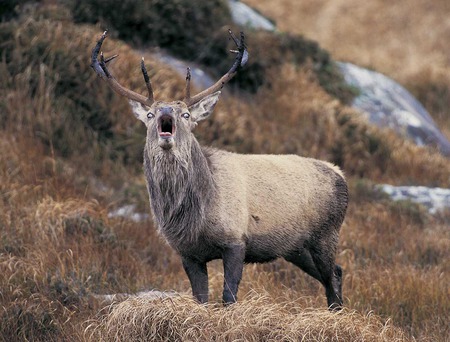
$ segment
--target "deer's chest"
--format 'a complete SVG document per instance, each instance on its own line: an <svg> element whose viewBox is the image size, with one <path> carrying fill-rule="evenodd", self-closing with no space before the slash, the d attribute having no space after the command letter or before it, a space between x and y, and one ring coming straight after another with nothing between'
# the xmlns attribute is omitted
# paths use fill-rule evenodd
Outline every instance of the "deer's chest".
<svg viewBox="0 0 450 342"><path fill-rule="evenodd" d="M191 240L181 240L171 241L170 238L166 238L168 242L180 255L184 257L188 257L194 260L201 262L207 262L216 259L220 259L222 256L223 247L222 244L214 239L211 239L207 234L200 233L195 239Z"/></svg>

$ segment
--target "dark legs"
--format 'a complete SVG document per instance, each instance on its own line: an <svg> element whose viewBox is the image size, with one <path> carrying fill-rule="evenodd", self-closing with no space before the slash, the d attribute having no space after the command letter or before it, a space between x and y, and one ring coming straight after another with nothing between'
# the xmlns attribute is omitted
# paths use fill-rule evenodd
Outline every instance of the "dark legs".
<svg viewBox="0 0 450 342"><path fill-rule="evenodd" d="M222 256L224 268L224 279L223 302L226 305L236 302L238 287L242 276L245 254L245 246L234 245L223 249ZM206 263L201 263L190 258L182 257L182 262L191 284L193 296L201 303L208 303L208 276Z"/></svg>
<svg viewBox="0 0 450 342"><path fill-rule="evenodd" d="M238 288L242 275L243 268L245 256L245 246L235 245L225 249L222 254L224 270L224 282L223 299L223 303L226 305L234 303L237 301L237 294Z"/></svg>
<svg viewBox="0 0 450 342"><path fill-rule="evenodd" d="M191 259L182 257L183 266L187 274L191 284L193 296L202 304L208 302L208 275L207 270L206 263L199 263Z"/></svg>
<svg viewBox="0 0 450 342"><path fill-rule="evenodd" d="M334 268L334 273L332 283L335 299L333 299L335 304L330 305L330 301L329 299L328 304L331 310L339 310L341 309L343 304L342 293L342 276L343 272L341 267L340 266L336 264ZM327 297L328 299L328 294Z"/></svg>
<svg viewBox="0 0 450 342"><path fill-rule="evenodd" d="M318 251L311 251L305 248L299 251L299 253L291 255L285 258L288 261L293 263L315 279L319 280L325 288L328 306L330 310L338 310L342 308L343 301L342 300L342 268L334 263L334 258L330 257L328 252L322 253Z"/></svg>

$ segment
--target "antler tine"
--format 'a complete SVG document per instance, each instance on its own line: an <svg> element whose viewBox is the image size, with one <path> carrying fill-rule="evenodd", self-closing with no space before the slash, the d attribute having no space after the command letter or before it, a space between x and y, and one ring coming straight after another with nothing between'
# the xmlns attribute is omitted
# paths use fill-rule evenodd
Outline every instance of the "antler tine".
<svg viewBox="0 0 450 342"><path fill-rule="evenodd" d="M148 99L149 101L154 102L153 90L152 87L151 82L146 69L144 61L144 57L142 57L141 62L141 68L146 86L149 94Z"/></svg>
<svg viewBox="0 0 450 342"><path fill-rule="evenodd" d="M191 101L190 92L190 84L191 76L190 67L187 67L186 82L185 97L184 101L185 103L189 103Z"/></svg>
<svg viewBox="0 0 450 342"><path fill-rule="evenodd" d="M118 57L117 53L116 55L114 55L110 57L105 60L105 64L109 63L109 62Z"/></svg>
<svg viewBox="0 0 450 342"><path fill-rule="evenodd" d="M198 102L207 96L222 89L224 85L234 77L238 70L246 64L248 60L248 52L245 45L244 40L244 34L242 31L240 34L240 40L237 39L230 29L228 31L231 38L237 46L237 50L232 50L232 52L238 53L232 66L227 73L220 78L217 82L210 87L196 95L192 97L186 96L185 103L190 106ZM189 81L186 77L187 84L186 87L186 93L190 82L190 72L189 74Z"/></svg>
<svg viewBox="0 0 450 342"><path fill-rule="evenodd" d="M104 80L105 80L110 87L119 94L147 106L151 106L153 102L153 93L149 94L149 98L130 90L125 88L119 84L115 78L111 74L107 68L106 63L117 57L117 55L105 59L102 52L100 55L100 63L98 60L98 55L100 51L102 45L107 36L107 31L105 31L100 38L95 46L92 51L91 58L91 66L97 74ZM151 89L150 83L146 80L144 75L148 89Z"/></svg>

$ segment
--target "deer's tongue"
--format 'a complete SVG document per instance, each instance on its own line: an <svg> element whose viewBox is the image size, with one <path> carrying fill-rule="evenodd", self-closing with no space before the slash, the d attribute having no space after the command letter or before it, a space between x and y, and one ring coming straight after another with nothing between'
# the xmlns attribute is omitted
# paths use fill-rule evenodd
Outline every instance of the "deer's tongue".
<svg viewBox="0 0 450 342"><path fill-rule="evenodd" d="M168 132L160 132L160 137L171 137L172 135L172 133Z"/></svg>

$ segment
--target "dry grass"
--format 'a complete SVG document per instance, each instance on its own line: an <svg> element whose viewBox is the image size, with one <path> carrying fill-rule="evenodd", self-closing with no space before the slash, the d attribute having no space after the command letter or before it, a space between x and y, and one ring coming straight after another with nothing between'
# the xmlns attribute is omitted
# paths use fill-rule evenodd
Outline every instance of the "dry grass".
<svg viewBox="0 0 450 342"><path fill-rule="evenodd" d="M246 153L293 153L328 160L340 165L348 175L370 178L374 181L398 184L420 184L445 187L450 185L450 163L437 152L416 146L412 143L399 138L389 131L382 131L367 124L358 114L329 95L320 87L313 73L307 68L286 64L269 73L267 82L270 86L261 89L249 103L230 101L220 104L213 120L199 126L198 133L202 139L213 144ZM431 177L423 177L424 172Z"/></svg>
<svg viewBox="0 0 450 342"><path fill-rule="evenodd" d="M96 318L100 305L90 298L92 294L133 292L151 288L189 293L189 285L178 257L157 237L150 223L135 224L120 220L108 220L104 206L71 187L73 176L57 173L43 156L43 150L31 144L29 140L5 135L0 139L5 152L0 159L2 184L0 278L2 312L0 320L0 331L3 339L58 340L113 340L116 336L126 339L156 336L166 341L176 337L180 340L216 339L275 340L282 337L288 340L333 340L409 340L411 336L424 341L445 341L448 332L448 265L442 261L449 259L450 241L447 216L431 217L420 206L392 203L372 190L370 184L351 181L352 202L342 232L338 261L344 268L344 291L346 310L335 316L324 310L326 304L322 287L294 266L282 261L261 265L246 265L240 291L240 302L227 310L220 307L223 271L219 261L210 265L210 288L212 305L205 307L193 303L189 296L169 300L150 302L140 299L131 299L110 309L106 315Z"/></svg>
<svg viewBox="0 0 450 342"><path fill-rule="evenodd" d="M99 340L108 341L260 341L408 341L401 330L371 314L362 315L354 311L346 310L336 314L323 310L302 307L294 301L275 300L271 297L252 294L237 304L227 308L222 308L215 305L200 306L189 297L184 296L153 301L143 298L132 298L111 307L109 312L99 326L95 327L93 335L97 334Z"/></svg>
<svg viewBox="0 0 450 342"><path fill-rule="evenodd" d="M16 73L11 70L5 56L0 64L1 88L6 97L0 99L2 121L0 144L0 340L70 341L89 341L154 337L161 340L337 340L398 340L447 341L450 306L448 261L450 257L449 214L430 216L422 207L409 203L393 203L373 189L373 182L409 183L449 186L450 164L438 154L403 141L388 133L369 127L350 110L323 90L309 66L297 67L288 63L279 65L269 72L267 86L245 99L225 95L213 118L199 126L197 132L202 142L235 151L259 153L296 153L336 161L344 167L350 182L351 204L342 230L338 262L344 267L344 293L346 310L338 314L327 313L323 287L293 266L283 261L260 265L246 265L237 305L224 309L220 303L224 272L219 261L210 264L211 305L199 306L188 296L150 302L137 298L103 309L93 298L95 294L131 293L146 289L171 290L186 294L191 291L178 256L157 235L151 222L134 223L123 219L108 219L108 209L122 203L139 203L141 211L148 210L147 194L137 162L110 153L118 140L137 155L142 151L143 133L124 100L115 96L93 76L83 63L98 32L96 27L74 25L65 19L61 21L47 15L28 18L18 26L21 36L13 35L12 52L16 53ZM73 89L85 89L110 116L112 137L103 141L84 126L72 126L60 118L72 105L56 92L58 68L51 63L54 50L66 45L79 53L69 59L87 74L86 89L77 78ZM139 54L118 40L106 41L105 51L119 51L121 58L111 68L122 83L138 91L145 91L139 72ZM167 67L149 57L145 58L152 67L152 78L157 98L168 99L182 96L183 80ZM56 127L62 127L73 153L66 157L49 138ZM26 50L44 46L50 58L26 56ZM73 141L70 133L87 141ZM27 29L37 35L32 39L26 35Z"/></svg>
<svg viewBox="0 0 450 342"><path fill-rule="evenodd" d="M382 0L362 2L358 1L314 1L280 0L275 2L268 0L244 0L244 2L256 8L276 21L279 29L283 31L297 33L318 41L321 46L330 51L334 59L348 61L377 70L394 78L409 89L422 100L445 134L450 138L450 114L448 104L450 100L449 94L450 84L450 61L448 53L448 38L450 34L450 6L447 0L438 0L431 2L424 0L404 0L393 2ZM432 95L437 93L435 87L440 87L443 97L436 98ZM446 102L445 107L439 105ZM435 106L441 106L438 111Z"/></svg>

